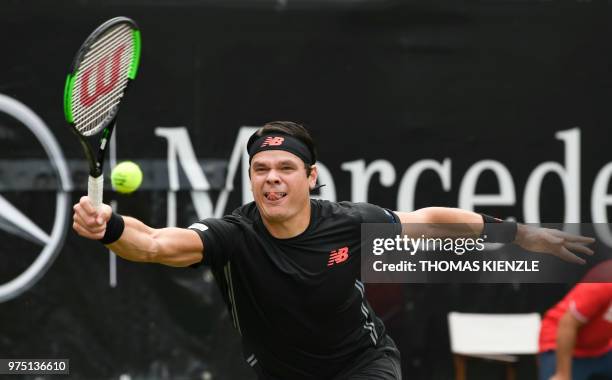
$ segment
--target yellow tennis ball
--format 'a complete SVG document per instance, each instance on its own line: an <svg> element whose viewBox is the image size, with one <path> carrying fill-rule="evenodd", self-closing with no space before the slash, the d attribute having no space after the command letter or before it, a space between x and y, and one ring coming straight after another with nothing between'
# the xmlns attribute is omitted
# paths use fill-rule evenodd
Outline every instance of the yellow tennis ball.
<svg viewBox="0 0 612 380"><path fill-rule="evenodd" d="M143 174L139 166L135 163L131 161L124 161L115 166L111 174L111 182L115 191L125 194L131 193L138 189L138 188L142 182Z"/></svg>

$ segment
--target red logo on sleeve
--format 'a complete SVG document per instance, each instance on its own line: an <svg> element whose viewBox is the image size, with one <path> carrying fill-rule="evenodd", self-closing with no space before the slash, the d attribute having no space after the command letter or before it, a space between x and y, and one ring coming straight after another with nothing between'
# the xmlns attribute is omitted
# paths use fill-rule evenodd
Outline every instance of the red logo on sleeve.
<svg viewBox="0 0 612 380"><path fill-rule="evenodd" d="M261 145L260 147L271 146L277 146L281 145L284 141L284 137L267 137Z"/></svg>
<svg viewBox="0 0 612 380"><path fill-rule="evenodd" d="M327 267L331 266L335 264L339 264L347 260L349 256L349 251L348 247L343 247L336 250L331 251L328 262Z"/></svg>

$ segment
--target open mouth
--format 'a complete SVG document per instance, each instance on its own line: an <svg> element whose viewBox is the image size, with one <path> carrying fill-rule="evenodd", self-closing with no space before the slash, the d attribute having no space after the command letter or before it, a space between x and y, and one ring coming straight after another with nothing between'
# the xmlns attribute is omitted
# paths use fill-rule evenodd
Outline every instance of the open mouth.
<svg viewBox="0 0 612 380"><path fill-rule="evenodd" d="M281 199L285 197L288 194L285 192L264 192L264 196L267 200L272 201L276 201Z"/></svg>

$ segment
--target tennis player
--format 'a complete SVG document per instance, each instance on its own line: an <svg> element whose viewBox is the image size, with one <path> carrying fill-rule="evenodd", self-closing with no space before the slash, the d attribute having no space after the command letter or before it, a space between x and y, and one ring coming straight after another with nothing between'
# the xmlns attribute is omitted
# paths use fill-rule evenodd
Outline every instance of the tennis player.
<svg viewBox="0 0 612 380"><path fill-rule="evenodd" d="M534 228L507 222L464 210L449 208L427 208L411 212L396 212L367 203L332 202L310 198L310 192L317 184L316 150L314 142L306 129L294 122L271 122L259 129L248 141L247 148L250 160L249 174L254 201L238 208L222 218L208 218L185 228L154 229L133 218L116 215L107 204L96 211L85 196L74 207L74 230L86 238L100 240L124 259L182 267L203 264L211 268L231 315L235 327L242 338L244 358L261 379L401 379L399 351L364 297L364 285L360 280L360 223L440 223L439 235L479 236L489 223L501 223L505 232L498 237L500 241L513 241L528 250L553 254L573 262L584 262L572 252L591 254L591 250L583 245L593 239L565 234L560 231ZM462 223L463 231L445 231L445 223Z"/></svg>

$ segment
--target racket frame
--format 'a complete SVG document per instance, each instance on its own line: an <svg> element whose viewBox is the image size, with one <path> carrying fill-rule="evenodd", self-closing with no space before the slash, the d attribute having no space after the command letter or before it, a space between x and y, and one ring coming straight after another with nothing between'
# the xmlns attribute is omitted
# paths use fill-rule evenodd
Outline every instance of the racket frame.
<svg viewBox="0 0 612 380"><path fill-rule="evenodd" d="M80 47L71 64L69 73L66 79L64 91L64 112L65 118L72 130L77 136L85 154L89 167L88 193L93 205L97 208L102 204L103 182L103 168L106 151L110 137L115 127L119 107L138 71L141 49L140 31L138 25L128 17L115 17L98 26L87 38ZM74 89L74 82L77 76L77 70L95 41L110 29L119 24L127 24L131 27L134 44L132 54L132 60L127 82L124 89L121 101L112 109L101 123L101 131L90 135L85 135L77 129L72 116L72 97ZM93 140L93 136L101 136L96 154L89 140Z"/></svg>

